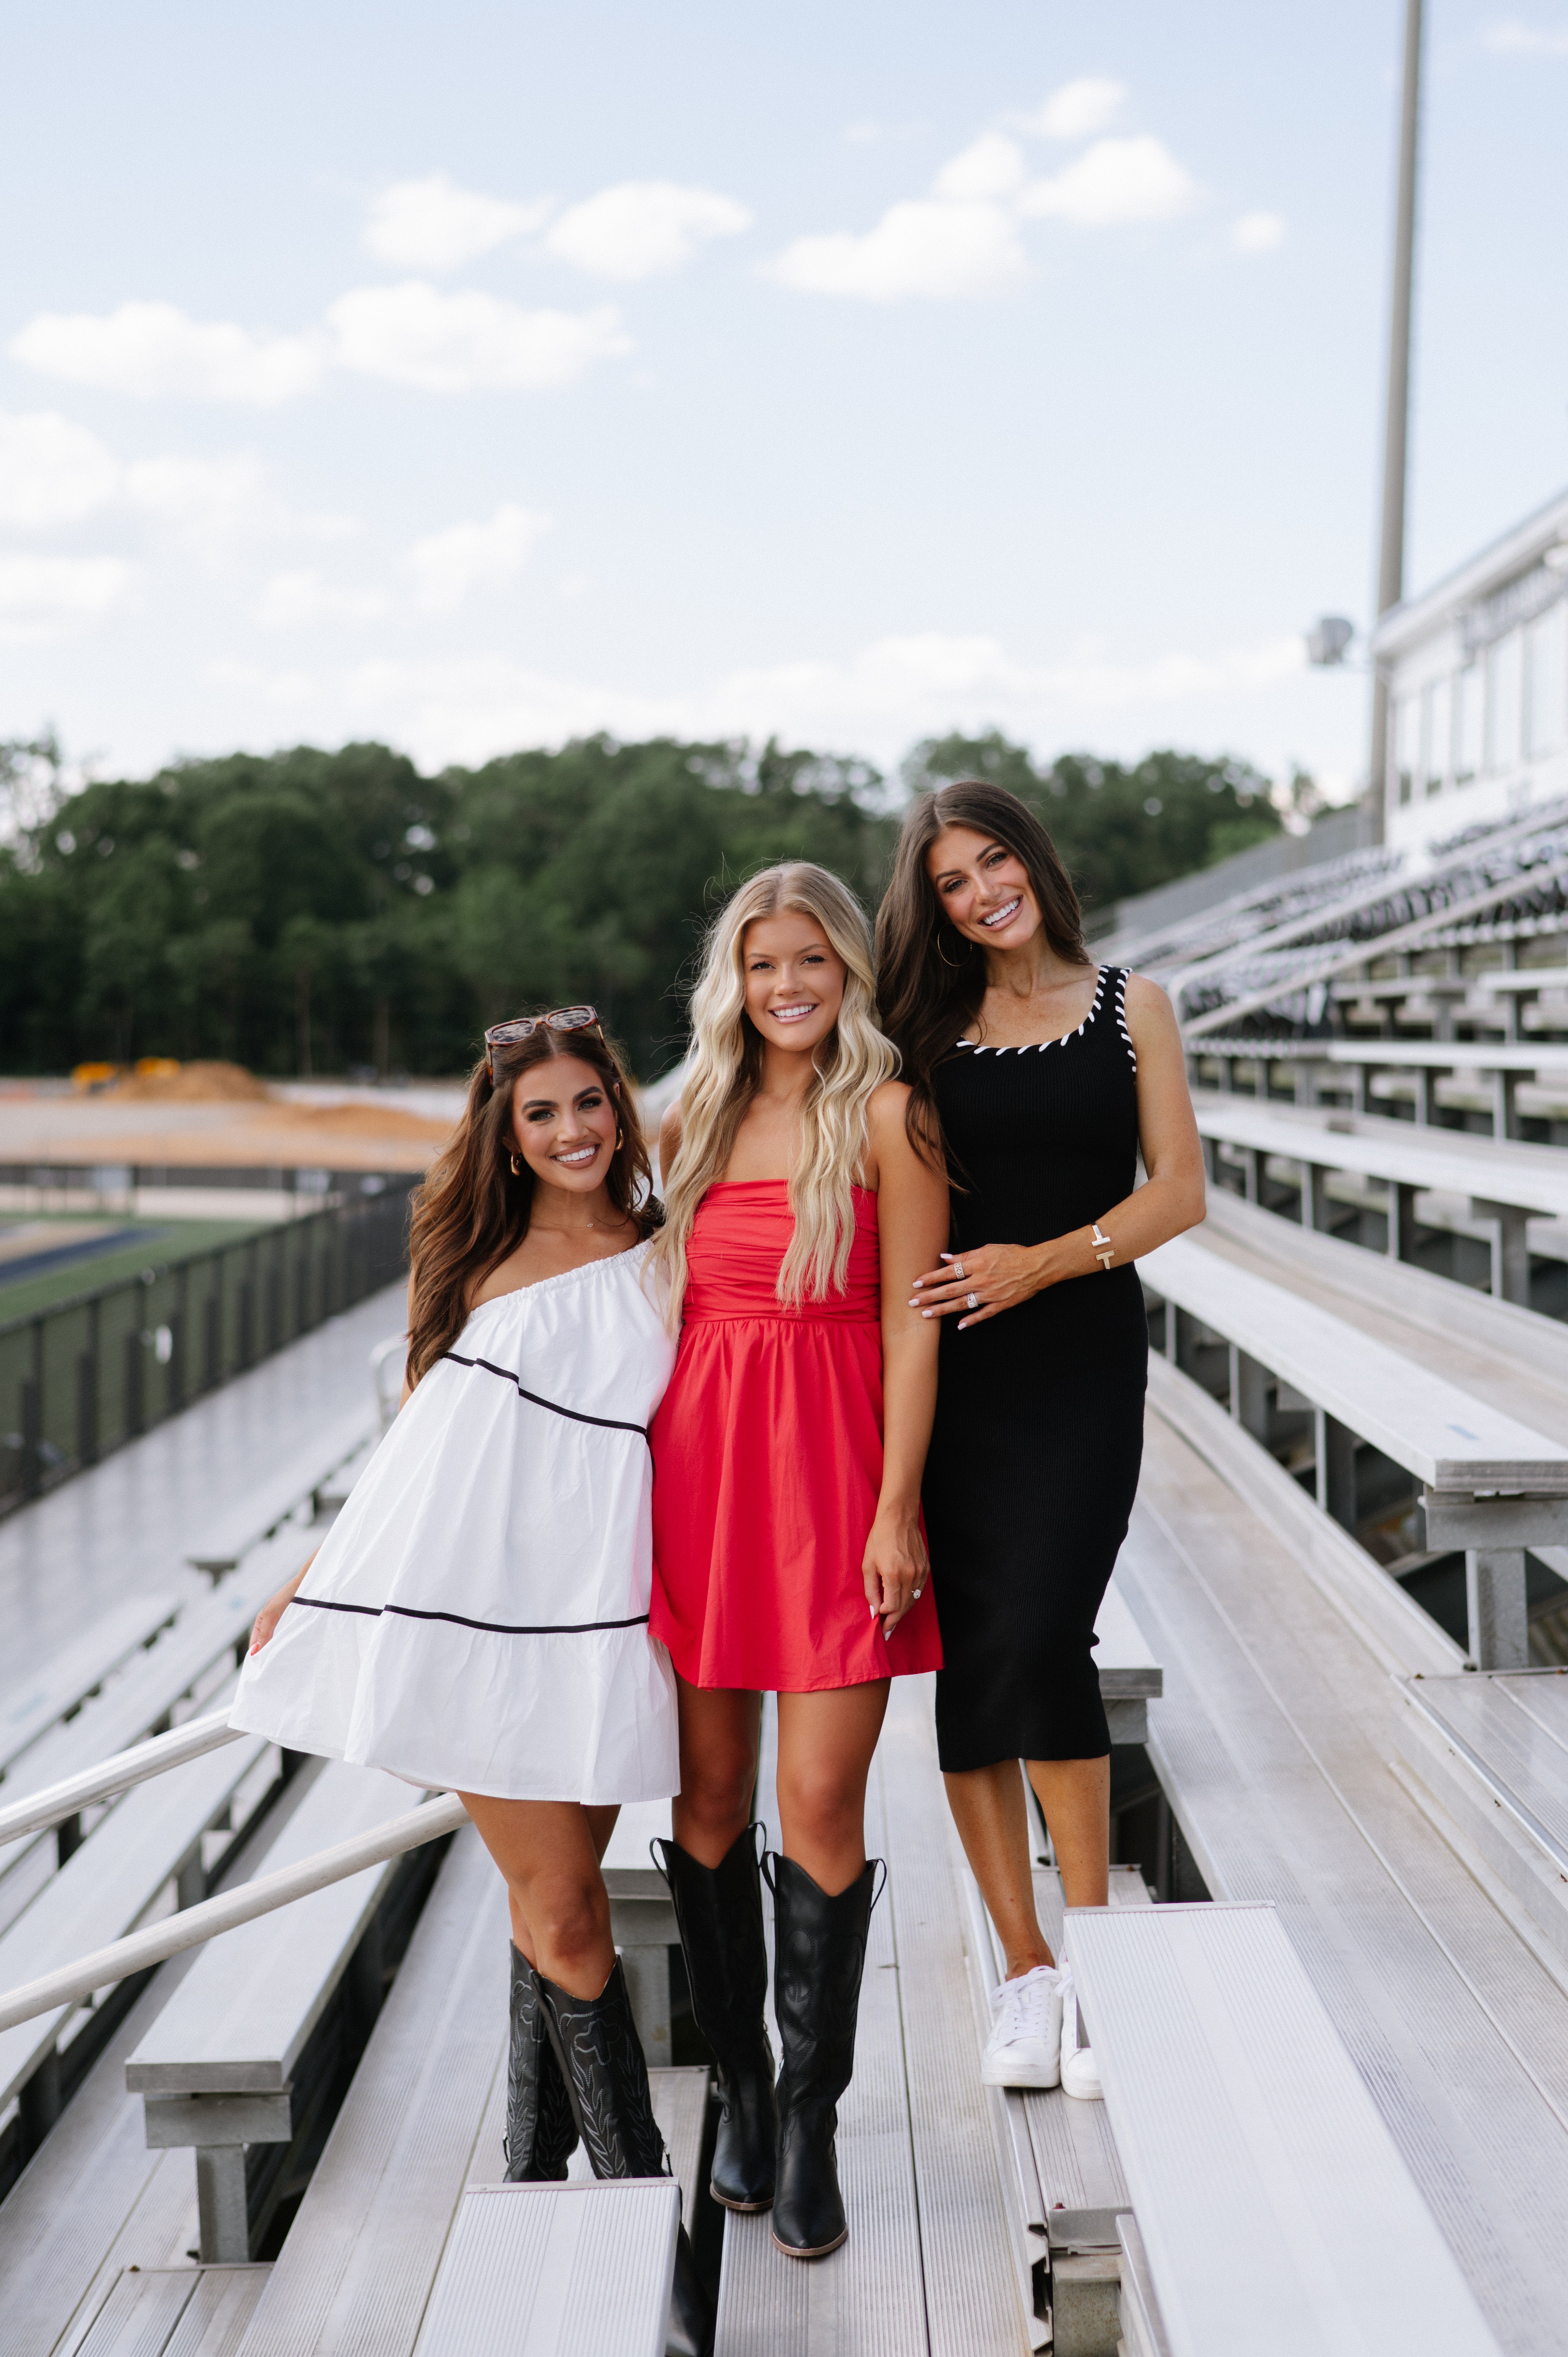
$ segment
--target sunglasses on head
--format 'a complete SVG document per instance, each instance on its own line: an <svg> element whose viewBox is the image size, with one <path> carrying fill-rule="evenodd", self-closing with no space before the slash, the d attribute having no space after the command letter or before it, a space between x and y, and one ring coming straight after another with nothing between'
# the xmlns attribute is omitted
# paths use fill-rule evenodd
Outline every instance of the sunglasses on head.
<svg viewBox="0 0 1568 2357"><path fill-rule="evenodd" d="M596 1008L586 1005L578 1005L534 1017L512 1018L487 1029L484 1036L488 1064L493 1080L494 1054L496 1049L522 1042L542 1026L561 1033L570 1033L591 1028L600 1028Z"/></svg>

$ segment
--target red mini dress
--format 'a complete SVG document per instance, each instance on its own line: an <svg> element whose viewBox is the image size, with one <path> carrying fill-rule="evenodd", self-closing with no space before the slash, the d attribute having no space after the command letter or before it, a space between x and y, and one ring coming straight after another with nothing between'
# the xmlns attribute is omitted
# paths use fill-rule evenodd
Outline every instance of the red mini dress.
<svg viewBox="0 0 1568 2357"><path fill-rule="evenodd" d="M862 1566L883 1472L883 1402L877 1197L866 1189L854 1189L855 1224L844 1291L788 1308L775 1287L794 1230L786 1181L717 1183L702 1199L689 1241L682 1327L674 1372L649 1431L654 1467L651 1632L667 1645L678 1674L693 1686L790 1692L832 1689L941 1667L942 1655L930 1581L888 1641L865 1595Z"/></svg>

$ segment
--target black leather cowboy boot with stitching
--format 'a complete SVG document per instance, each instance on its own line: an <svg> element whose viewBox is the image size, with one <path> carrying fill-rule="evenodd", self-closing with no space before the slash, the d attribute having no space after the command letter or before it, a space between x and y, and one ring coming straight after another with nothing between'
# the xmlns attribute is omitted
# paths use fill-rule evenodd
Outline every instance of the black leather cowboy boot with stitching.
<svg viewBox="0 0 1568 2357"><path fill-rule="evenodd" d="M655 1841L651 1846L669 1887L679 1927L695 2019L715 2058L721 2110L708 2189L714 2201L737 2212L767 2211L773 2201L777 2134L774 2060L764 2018L768 1970L755 1827L746 1828L716 1868L708 1868L673 1841Z"/></svg>
<svg viewBox="0 0 1568 2357"><path fill-rule="evenodd" d="M659 2177L671 2174L663 2141L653 2115L646 2061L630 2009L621 1961L618 1957L598 1998L579 1999L539 1975L547 2024L580 2135L596 2179ZM711 2357L714 2327L714 2307L698 2274L686 2230L682 2224L678 2233L675 2270L668 2319L665 2357Z"/></svg>
<svg viewBox="0 0 1568 2357"><path fill-rule="evenodd" d="M829 1897L796 1862L770 1853L766 1868L775 1899L775 2007L784 2058L778 2087L779 2135L772 2235L779 2248L803 2260L823 2256L843 2243L849 2233L836 2172L836 2103L853 2076L857 2011L871 1913L877 1892L875 1860L843 1893Z"/></svg>
<svg viewBox="0 0 1568 2357"><path fill-rule="evenodd" d="M508 2182L561 2180L567 2175L567 2161L577 2142L577 2133L564 2082L545 2027L545 2013L538 1975L514 1944L510 1945L511 1959L507 2116L503 2147Z"/></svg>

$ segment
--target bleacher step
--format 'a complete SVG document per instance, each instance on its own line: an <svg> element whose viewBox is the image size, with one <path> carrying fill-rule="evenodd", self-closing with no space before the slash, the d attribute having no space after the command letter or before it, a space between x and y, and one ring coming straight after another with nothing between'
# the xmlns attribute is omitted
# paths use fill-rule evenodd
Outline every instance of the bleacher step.
<svg viewBox="0 0 1568 2357"><path fill-rule="evenodd" d="M415 2350L415 2357L568 2357L568 2352L603 2352L608 2357L661 2357L680 2213L679 2189L668 2179L471 2187L462 2198Z"/></svg>
<svg viewBox="0 0 1568 2357"><path fill-rule="evenodd" d="M127 2269L121 2274L78 2352L78 2357L228 2357L238 2342L270 2271L266 2265L207 2267Z"/></svg>
<svg viewBox="0 0 1568 2357"><path fill-rule="evenodd" d="M1204 1904L1069 1910L1064 1942L1091 2029L1110 2115L1173 2357L1316 2357L1331 2349L1341 2357L1496 2357L1498 2344L1435 2220L1272 1904ZM1216 2220L1223 2221L1224 2265L1216 2264Z"/></svg>
<svg viewBox="0 0 1568 2357"><path fill-rule="evenodd" d="M1468 1837L1562 1957L1568 1962L1568 1670L1549 1668L1401 1679L1398 1734L1400 1754L1417 1780L1412 1789L1419 1801L1427 1791Z"/></svg>

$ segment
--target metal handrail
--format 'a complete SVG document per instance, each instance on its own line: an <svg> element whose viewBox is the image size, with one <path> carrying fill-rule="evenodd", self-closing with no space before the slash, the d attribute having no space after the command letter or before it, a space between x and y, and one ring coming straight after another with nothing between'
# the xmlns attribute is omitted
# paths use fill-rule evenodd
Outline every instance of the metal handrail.
<svg viewBox="0 0 1568 2357"><path fill-rule="evenodd" d="M226 1707L140 1743L0 1809L0 1846L68 1819L88 1806L109 1798L239 1738L245 1730L231 1727Z"/></svg>
<svg viewBox="0 0 1568 2357"><path fill-rule="evenodd" d="M64 2005L79 2003L97 1989L116 1984L179 1953L392 1857L457 1830L468 1818L458 1796L448 1793L364 1834L173 1915L11 1991L0 2000L0 2032Z"/></svg>

